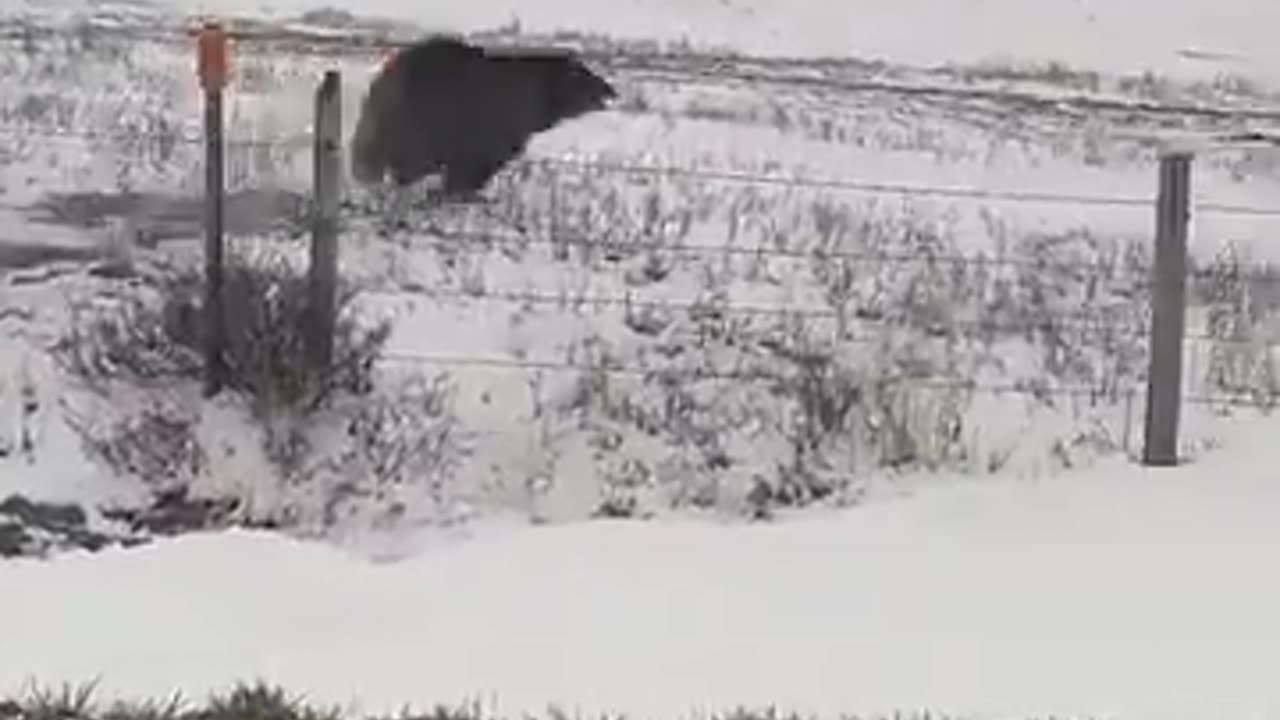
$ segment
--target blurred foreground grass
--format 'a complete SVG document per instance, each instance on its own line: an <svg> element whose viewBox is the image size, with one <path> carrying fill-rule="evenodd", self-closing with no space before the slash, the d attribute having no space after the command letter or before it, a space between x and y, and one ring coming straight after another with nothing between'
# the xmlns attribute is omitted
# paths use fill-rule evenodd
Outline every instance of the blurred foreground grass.
<svg viewBox="0 0 1280 720"><path fill-rule="evenodd" d="M439 705L429 709L405 709L393 717L355 717L341 709L317 706L276 686L260 682L240 684L201 702L191 701L176 694L164 699L99 701L93 684L57 688L33 687L18 696L0 700L0 720L505 720L476 703L463 703L455 706ZM815 720L808 716L771 706L760 708L741 707L713 713L690 713L687 718L702 720ZM905 710L879 716L841 715L840 720L959 720L960 716L929 710ZM540 715L523 714L518 720L593 720L580 714L551 705ZM597 720L624 720L622 715L602 715ZM1066 720L1066 716L1053 716L1058 720Z"/></svg>

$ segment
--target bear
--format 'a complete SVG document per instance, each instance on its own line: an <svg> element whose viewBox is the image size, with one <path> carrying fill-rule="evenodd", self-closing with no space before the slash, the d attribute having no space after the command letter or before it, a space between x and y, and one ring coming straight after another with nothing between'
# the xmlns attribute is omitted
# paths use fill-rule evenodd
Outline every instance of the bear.
<svg viewBox="0 0 1280 720"><path fill-rule="evenodd" d="M361 107L353 137L350 161L352 178L364 185L377 185L389 178L400 190L430 175L441 175L444 199L475 199L497 173L523 153L531 137L569 120L607 108L618 93L612 85L585 65L575 52L557 49L488 49L451 36L435 35L394 52L372 80Z"/></svg>

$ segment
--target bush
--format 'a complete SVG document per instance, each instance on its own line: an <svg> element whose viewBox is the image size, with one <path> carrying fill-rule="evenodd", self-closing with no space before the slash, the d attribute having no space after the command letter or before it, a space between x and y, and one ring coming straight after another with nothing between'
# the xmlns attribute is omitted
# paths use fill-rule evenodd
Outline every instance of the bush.
<svg viewBox="0 0 1280 720"><path fill-rule="evenodd" d="M1210 343L1208 363L1204 381L1210 394L1222 397L1224 405L1234 402L1254 405L1266 411L1273 409L1280 400L1280 373L1272 349L1275 339L1267 330L1277 306L1275 296L1277 269L1268 265L1252 265L1247 254L1229 244L1193 279L1192 296L1205 304L1205 333Z"/></svg>
<svg viewBox="0 0 1280 720"><path fill-rule="evenodd" d="M80 434L87 453L118 475L141 479L153 494L152 506L141 511L115 509L109 513L142 531L171 532L228 524L307 524L317 516L326 526L338 521L336 507L349 505L352 497L387 499L389 488L424 485L428 494L443 501L460 446L447 378L418 379L388 395L374 395L375 365L391 331L390 321L364 321L357 310L357 290L347 283L340 287L333 362L317 372L306 361L303 329L307 314L307 279L282 252L250 256L233 252L228 255L225 273L227 387L231 397L240 399L275 476L269 507L240 506L236 494L262 496L263 488L228 489L227 483L253 482L220 468L206 432L207 405L199 399L204 316L200 275L195 269L171 269L132 291L73 303L73 322L54 350L63 369L90 389L86 408L67 407L67 423ZM232 498L188 498L188 490L206 481Z"/></svg>
<svg viewBox="0 0 1280 720"><path fill-rule="evenodd" d="M284 519L290 526L310 526L321 533L346 527L393 524L412 508L417 519L426 516L445 525L456 519L465 500L452 484L463 458L469 454L453 407L454 390L449 378L442 374L433 378L413 377L390 385L386 391L337 408L308 424L306 434L298 439L304 445L306 462L290 474L291 484L310 490L297 496Z"/></svg>
<svg viewBox="0 0 1280 720"><path fill-rule="evenodd" d="M307 414L321 406L337 391L363 395L371 391L373 366L391 332L391 323L384 321L365 328L355 312L356 289L348 284L339 286L333 358L329 366L315 373L307 362L303 332L308 313L307 278L281 252L254 258L230 252L224 271L225 362L228 386L251 399L256 413L263 417L284 408ZM132 382L197 378L203 366L203 278L201 272L187 267L155 278L151 294L130 294L105 307L80 304L73 307L73 327L56 347L65 367L79 378L101 388L103 380L124 379Z"/></svg>
<svg viewBox="0 0 1280 720"><path fill-rule="evenodd" d="M614 328L597 319L565 354L569 363L586 367L572 395L552 391L535 413L547 425L544 475L554 487L558 467L591 467L599 481L595 512L608 516L643 516L672 507L736 508L760 518L775 509L860 499L873 479L904 470L1002 470L1024 437L1018 416L1059 416L1063 434L1013 461L1063 467L1117 448L1108 438L1076 442L1081 433L1118 414L1145 367L1145 276L1150 264L1141 241L1077 231L1018 235L987 217L996 248L989 256L970 256L961 245L961 232L921 211L850 206L846 201L817 194L811 199L757 190L734 193L690 181L666 210L657 192L627 208L623 188L585 175L559 203L579 206L558 222L564 237L583 237L578 263L626 275L626 294L639 296L613 313ZM770 252L713 253L706 261L681 247L721 231L734 248L762 248ZM666 285L697 292L695 302L663 304ZM1009 411L993 415L988 408L1002 402ZM753 304L778 311L752 312Z"/></svg>

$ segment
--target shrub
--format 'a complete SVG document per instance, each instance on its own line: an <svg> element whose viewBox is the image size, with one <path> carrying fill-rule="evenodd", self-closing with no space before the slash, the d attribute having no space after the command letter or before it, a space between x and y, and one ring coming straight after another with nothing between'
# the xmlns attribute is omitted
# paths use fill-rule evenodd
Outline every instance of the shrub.
<svg viewBox="0 0 1280 720"><path fill-rule="evenodd" d="M1239 402L1256 405L1265 410L1273 409L1280 398L1280 372L1272 352L1273 339L1265 329L1275 309L1276 270L1268 265L1253 269L1246 254L1229 244L1201 271L1193 284L1193 292L1206 306L1205 333L1210 343L1208 364L1204 380L1210 393L1223 395L1226 403Z"/></svg>
<svg viewBox="0 0 1280 720"><path fill-rule="evenodd" d="M395 522L412 508L418 518L426 516L445 525L455 519L464 500L452 483L463 458L469 453L453 405L455 391L448 375L429 378L414 376L390 385L386 390L338 407L309 423L302 441L307 462L290 475L291 484L309 489L292 500L285 519L290 525L309 525L322 532L350 525L381 525Z"/></svg>
<svg viewBox="0 0 1280 720"><path fill-rule="evenodd" d="M198 400L204 315L197 271L173 269L133 290L73 303L73 320L54 353L64 369L90 389L87 408L67 408L67 423L80 434L88 454L119 475L140 478L153 492L152 507L140 511L113 510L112 515L141 530L164 532L231 522L308 524L318 517L326 527L338 521L337 507L349 505L352 497L373 498L395 505L392 490L405 487L424 488L428 495L444 503L449 477L462 451L447 378L416 378L387 395L374 395L375 366L392 328L389 321L368 322L358 314L356 289L347 283L340 288L333 363L317 372L307 368L302 328L307 314L307 280L282 253L228 255L225 273L227 386L232 397L240 397L276 475L271 508L240 507L234 500L213 502L187 497L187 489L209 480L222 493L254 492L253 487L226 488L243 478L216 478L218 460L201 441L206 406Z"/></svg>
<svg viewBox="0 0 1280 720"><path fill-rule="evenodd" d="M678 206L667 211L646 187L645 201L629 208L619 187L587 176L560 204L582 206L559 225L567 237L583 236L580 263L624 272L629 291L653 293L614 311L613 328L597 320L565 354L571 364L585 366L574 394L538 416L548 425L545 476L555 483L556 468L588 463L600 484L595 511L601 515L639 517L667 507L738 507L757 517L779 508L858 498L874 476L898 470L1000 469L1023 434L1015 421L994 423L985 408L995 387L1017 387L1006 415L1065 414L1064 442L1118 406L1140 377L1146 353L1142 278L1149 262L1139 242L1078 231L1015 236L989 217L996 252L962 262L958 230L922 211L860 207L820 194L800 202L787 193L750 189L732 193L694 184L680 188ZM681 244L714 233L719 226L735 248L761 248L767 251L698 255L682 251ZM1112 447L1104 443L1060 453L1052 440L1036 450L1048 464L1067 465ZM664 303L663 284L699 283L696 302ZM1092 408L1063 402L1059 387L1097 391ZM779 299L738 301L738 291ZM751 311L755 303L777 311ZM589 229L608 228L603 239Z"/></svg>
<svg viewBox="0 0 1280 720"><path fill-rule="evenodd" d="M282 461L289 461L285 438L275 437L281 418L287 418L286 427L321 408L338 393L365 395L372 389L374 365L392 329L389 320L367 325L356 313L356 288L346 284L339 289L333 360L317 372L307 360L303 332L308 312L307 279L283 253L265 253L255 257L229 252L224 272L225 364L227 387L247 397L254 418L265 424ZM204 316L201 275L193 268L174 269L153 279L148 292L127 293L105 303L98 300L73 304L70 328L54 349L65 370L101 394L115 381L147 385L198 380L202 367ZM165 462L156 458L144 461L120 447L131 459L120 457L108 460L118 470L136 471L141 464ZM152 423L165 414L146 411L118 429L122 437L137 430L137 423Z"/></svg>

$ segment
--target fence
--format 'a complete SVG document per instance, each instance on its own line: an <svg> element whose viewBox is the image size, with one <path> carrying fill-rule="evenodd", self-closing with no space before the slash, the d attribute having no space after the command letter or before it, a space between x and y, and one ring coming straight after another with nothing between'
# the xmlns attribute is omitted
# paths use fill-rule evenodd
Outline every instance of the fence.
<svg viewBox="0 0 1280 720"><path fill-rule="evenodd" d="M585 167L635 175L680 176L702 180L827 189L859 193L1094 207L1153 208L1156 216L1154 273L1134 279L1149 286L1153 300L1149 327L1138 331L1149 337L1143 458L1147 465L1173 465L1177 459L1181 403L1241 403L1239 398L1182 395L1183 345L1186 339L1223 339L1187 333L1185 311L1189 270L1187 247L1192 153L1181 151L1166 153L1161 160L1156 198L1069 194L793 177L611 163L586 163L550 158L533 159L536 163ZM340 74L327 70L315 93L310 270L311 312L306 333L310 362L323 367L331 360L336 287L342 128ZM186 140L205 142L205 247L206 301L211 321L206 329L206 391L213 395L223 386L221 297L225 203L223 108L222 94L228 77L227 41L231 35L212 23L197 34L198 68L205 107L203 136ZM507 303L576 306L619 306L691 312L710 307L707 303L581 295L572 297L528 292L454 292L460 297ZM600 370L620 374L648 374L651 368L537 359L512 359L408 353L393 358L426 364L480 366L521 370ZM1043 263L1042 259L854 252L824 250L823 258L876 262L975 265L1020 264L1034 269ZM1032 383L983 383L906 375L890 379L924 386L957 387L994 393L1024 393L1095 397L1101 392L1097 386L1043 388ZM774 315L802 319L836 318L833 309L734 304L710 308L735 315ZM733 247L684 243L673 252L811 258L815 251L774 247ZM1215 203L1199 203L1196 213L1280 217L1280 210ZM982 319L950 325L975 332L1033 332L1040 323L1001 324ZM683 372L688 376L751 381L757 377L749 370L698 367ZM1054 320L1064 325L1097 323L1099 318L1063 314ZM450 234L460 240L493 241L493 232L470 235L464 231ZM444 298L452 291L423 288L420 294ZM845 340L875 342L877 338L851 336ZM564 244L564 237L547 237L544 242ZM1133 403L1134 391L1127 392L1127 401ZM590 245L588 238L571 241Z"/></svg>

